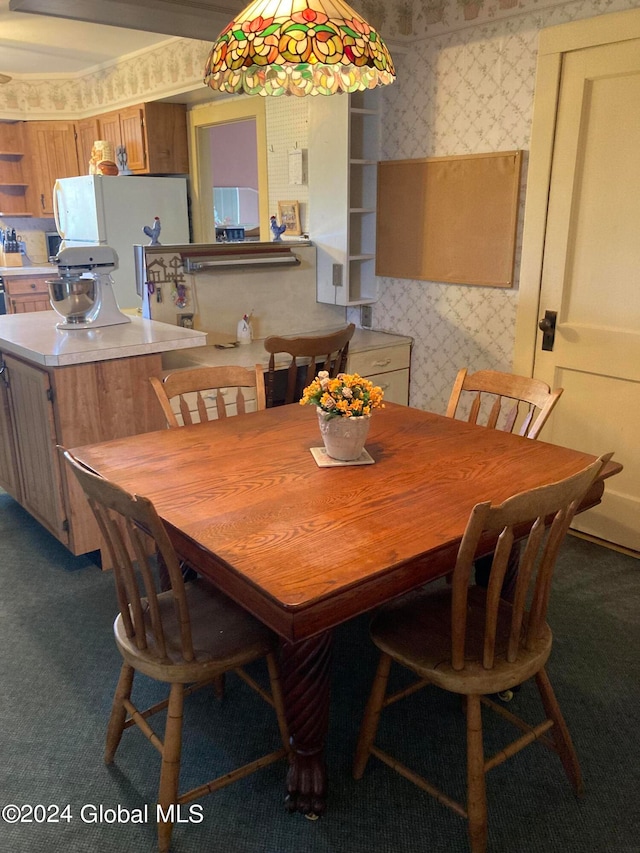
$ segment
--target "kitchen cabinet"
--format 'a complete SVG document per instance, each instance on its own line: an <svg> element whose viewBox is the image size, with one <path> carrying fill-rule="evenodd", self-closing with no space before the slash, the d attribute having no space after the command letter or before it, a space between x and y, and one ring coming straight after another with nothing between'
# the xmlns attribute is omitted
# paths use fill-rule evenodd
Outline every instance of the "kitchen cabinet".
<svg viewBox="0 0 640 853"><path fill-rule="evenodd" d="M148 379L161 371L160 354L155 354L45 369L5 353L2 357L2 385L0 392L0 484L29 512L76 555L99 549L102 543L95 521L82 492L72 478L68 479L56 445L71 447L163 428L164 420Z"/></svg>
<svg viewBox="0 0 640 853"><path fill-rule="evenodd" d="M114 150L121 146L125 147L128 159L127 166L133 172L144 172L146 167L146 154L144 142L143 117L141 109L136 107L125 110L117 111L98 116L99 134L98 138L107 140L113 144Z"/></svg>
<svg viewBox="0 0 640 853"><path fill-rule="evenodd" d="M25 165L26 149L24 136L23 121L7 122L1 121L0 126L0 216L20 216L29 215L26 196L28 182L25 176Z"/></svg>
<svg viewBox="0 0 640 853"><path fill-rule="evenodd" d="M13 428L8 391L8 381L4 362L0 359L0 487L17 499L21 499Z"/></svg>
<svg viewBox="0 0 640 853"><path fill-rule="evenodd" d="M93 117L85 119L75 122L76 136L76 146L79 170L79 174L89 174L89 168L94 142L100 138L100 130L98 117Z"/></svg>
<svg viewBox="0 0 640 853"><path fill-rule="evenodd" d="M39 312L22 317L0 316L0 485L70 550L76 555L102 549L102 541L95 521L82 491L73 477L68 478L57 445L70 448L165 428L164 417L149 381L149 376L162 374L161 353L169 350L203 346L206 334L133 317L129 323L99 328L91 332L81 330L61 331L56 327L57 315L53 312ZM103 554L103 567L109 561Z"/></svg>
<svg viewBox="0 0 640 853"><path fill-rule="evenodd" d="M15 442L15 462L19 477L19 492L13 495L23 507L64 543L68 543L69 534L63 497L60 467L57 457L52 387L49 374L15 358L5 354L3 376L8 385L11 419Z"/></svg>
<svg viewBox="0 0 640 853"><path fill-rule="evenodd" d="M309 154L310 233L317 248L317 301L346 306L375 302L377 298L375 271L376 181L379 140L378 91L372 90L339 98L312 99L310 106Z"/></svg>
<svg viewBox="0 0 640 853"><path fill-rule="evenodd" d="M136 174L188 174L189 168L185 104L149 102L76 121L50 121L0 122L0 215L31 215L45 217L53 217L53 189L56 179L87 174L94 140L101 139L111 140L115 147L123 145L127 152L129 169Z"/></svg>
<svg viewBox="0 0 640 853"><path fill-rule="evenodd" d="M29 206L35 216L53 216L53 189L56 179L80 175L76 145L76 133L74 123L67 121L27 121L25 129L29 155L29 166L27 195Z"/></svg>
<svg viewBox="0 0 640 853"><path fill-rule="evenodd" d="M391 346L372 346L371 342L367 343L367 336L377 333L368 333L364 331L360 333L363 339L360 346L364 348L354 351L350 351L347 364L347 372L352 373L357 373L382 388L385 401L408 406L409 400L409 388L411 345L409 339L400 339Z"/></svg>
<svg viewBox="0 0 640 853"><path fill-rule="evenodd" d="M55 277L56 272L53 268L50 275L14 275L4 273L2 277L5 288L5 301L7 314L15 314L36 311L52 310L50 305L48 289L46 282L48 277Z"/></svg>
<svg viewBox="0 0 640 853"><path fill-rule="evenodd" d="M150 102L97 116L99 131L99 138L112 142L115 147L124 146L127 153L127 165L132 172L138 174L188 174L189 168L185 105L159 102Z"/></svg>

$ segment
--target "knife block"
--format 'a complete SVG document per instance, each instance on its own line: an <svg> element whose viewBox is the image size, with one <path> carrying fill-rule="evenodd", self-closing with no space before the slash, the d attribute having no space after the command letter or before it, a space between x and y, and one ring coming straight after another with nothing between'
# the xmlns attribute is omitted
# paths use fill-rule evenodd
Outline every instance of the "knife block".
<svg viewBox="0 0 640 853"><path fill-rule="evenodd" d="M23 260L25 256L20 252L12 252L8 253L1 250L0 255L0 265L7 267L19 267L23 266Z"/></svg>

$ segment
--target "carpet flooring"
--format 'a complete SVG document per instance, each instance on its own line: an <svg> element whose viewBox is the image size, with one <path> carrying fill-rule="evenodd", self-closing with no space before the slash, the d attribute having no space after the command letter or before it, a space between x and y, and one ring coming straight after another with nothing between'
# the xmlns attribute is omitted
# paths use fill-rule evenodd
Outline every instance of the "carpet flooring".
<svg viewBox="0 0 640 853"><path fill-rule="evenodd" d="M20 813L32 821L12 823L13 809L3 811L0 850L17 853L152 853L156 848L154 817L160 756L137 729L125 732L113 766L105 766L102 758L107 717L121 662L110 629L116 610L112 579L86 557L74 558L6 494L0 492L0 806L39 807ZM583 765L586 794L576 800L555 755L535 744L488 775L489 848L492 853L640 853L640 561L569 536L559 561L550 615L555 641L549 671ZM174 853L378 853L463 853L468 850L465 822L372 757L361 782L352 780L350 766L364 703L376 663L376 653L367 636L368 617L361 617L335 631L332 713L327 757L330 774L328 814L314 823L283 809L284 762L279 763L196 803L199 807L174 828ZM231 674L222 703L207 688L187 700L183 755L183 786L191 786L256 755L278 737L270 710ZM392 707L383 718L379 743L457 797L464 791L463 721L458 700L431 687ZM513 700L515 712L539 714L535 688L527 683ZM492 715L486 728L486 753L498 747L505 732ZM160 687L142 679L138 695L142 701L163 695Z"/></svg>

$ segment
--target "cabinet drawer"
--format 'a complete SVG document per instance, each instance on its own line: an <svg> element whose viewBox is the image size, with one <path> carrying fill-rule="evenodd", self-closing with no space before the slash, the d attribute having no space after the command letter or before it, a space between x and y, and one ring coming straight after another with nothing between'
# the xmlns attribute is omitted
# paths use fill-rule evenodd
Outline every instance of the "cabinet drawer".
<svg viewBox="0 0 640 853"><path fill-rule="evenodd" d="M373 375L366 377L384 391L384 400L391 403L396 403L402 405L408 405L409 399L409 368L406 369Z"/></svg>
<svg viewBox="0 0 640 853"><path fill-rule="evenodd" d="M364 377L370 377L374 374L397 370L408 369L410 365L410 345L404 345L387 347L359 352L350 353L348 359L348 371L357 373Z"/></svg>
<svg viewBox="0 0 640 853"><path fill-rule="evenodd" d="M39 293L30 294L11 297L7 303L8 313L12 314L25 313L40 311L53 310L47 295Z"/></svg>
<svg viewBox="0 0 640 853"><path fill-rule="evenodd" d="M38 293L48 294L48 289L46 284L47 276L37 277L30 277L26 276L14 277L4 275L4 279L7 292L13 296ZM55 277L52 272L52 278Z"/></svg>

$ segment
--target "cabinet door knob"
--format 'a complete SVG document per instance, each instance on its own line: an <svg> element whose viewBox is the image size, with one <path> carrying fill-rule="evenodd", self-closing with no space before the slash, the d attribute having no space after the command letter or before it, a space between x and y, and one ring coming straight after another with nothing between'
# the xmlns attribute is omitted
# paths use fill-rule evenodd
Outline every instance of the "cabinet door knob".
<svg viewBox="0 0 640 853"><path fill-rule="evenodd" d="M384 360L374 361L372 365L376 367L380 367L387 366L391 361L391 359L386 359Z"/></svg>
<svg viewBox="0 0 640 853"><path fill-rule="evenodd" d="M34 282L33 281L30 285L31 289L36 289L36 283Z"/></svg>

